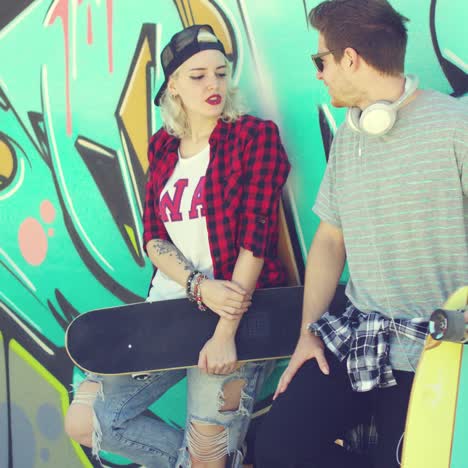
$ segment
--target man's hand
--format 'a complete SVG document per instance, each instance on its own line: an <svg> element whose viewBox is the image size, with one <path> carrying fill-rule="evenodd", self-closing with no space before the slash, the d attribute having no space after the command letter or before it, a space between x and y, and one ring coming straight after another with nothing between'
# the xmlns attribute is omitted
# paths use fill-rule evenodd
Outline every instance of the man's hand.
<svg viewBox="0 0 468 468"><path fill-rule="evenodd" d="M327 375L329 374L329 367L324 354L324 345L321 339L318 337L308 333L300 336L297 344L288 366L282 375L279 382L272 400L275 400L279 394L284 392L301 366L308 360L315 358L322 372Z"/></svg>

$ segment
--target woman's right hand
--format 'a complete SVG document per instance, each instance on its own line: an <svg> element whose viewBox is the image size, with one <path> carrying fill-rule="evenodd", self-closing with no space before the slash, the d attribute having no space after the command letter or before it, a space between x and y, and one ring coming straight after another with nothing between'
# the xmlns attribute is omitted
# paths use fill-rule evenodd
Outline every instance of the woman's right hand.
<svg viewBox="0 0 468 468"><path fill-rule="evenodd" d="M237 284L231 281L223 280L204 279L199 286L201 295L202 302L210 309L224 319L233 320L239 320L251 304L251 295Z"/></svg>
<svg viewBox="0 0 468 468"><path fill-rule="evenodd" d="M215 332L215 334L206 342L199 355L198 367L209 374L222 375L226 375L235 371L238 366L237 359L237 355L234 336L221 336Z"/></svg>

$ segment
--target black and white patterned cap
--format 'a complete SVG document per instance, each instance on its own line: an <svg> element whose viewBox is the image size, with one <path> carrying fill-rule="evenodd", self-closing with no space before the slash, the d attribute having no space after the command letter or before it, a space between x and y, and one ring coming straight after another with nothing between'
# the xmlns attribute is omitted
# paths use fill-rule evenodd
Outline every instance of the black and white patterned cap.
<svg viewBox="0 0 468 468"><path fill-rule="evenodd" d="M200 30L205 30L216 37L211 26L206 24L201 25L194 25L184 29L173 36L170 41L163 50L160 57L162 66L164 72L165 80L161 86L153 102L159 107L161 97L168 84L168 81L173 72L188 59L197 53L204 50L218 50L226 55L224 47L221 41L211 42L199 41L198 37Z"/></svg>

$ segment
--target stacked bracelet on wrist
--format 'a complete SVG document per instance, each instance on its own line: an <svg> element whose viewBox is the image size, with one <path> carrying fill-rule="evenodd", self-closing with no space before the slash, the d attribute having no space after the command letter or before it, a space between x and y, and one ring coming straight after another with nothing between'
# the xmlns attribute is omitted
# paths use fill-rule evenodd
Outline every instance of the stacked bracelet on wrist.
<svg viewBox="0 0 468 468"><path fill-rule="evenodd" d="M199 310L204 311L206 310L206 306L203 304L201 295L200 286L203 281L209 278L198 270L193 270L190 274L187 280L186 287L186 293L189 300L197 303Z"/></svg>
<svg viewBox="0 0 468 468"><path fill-rule="evenodd" d="M200 274L202 273L197 270L193 270L190 274L187 280L186 285L186 292L188 299L192 302L196 302L196 299L193 293L193 287L194 279L196 275Z"/></svg>
<svg viewBox="0 0 468 468"><path fill-rule="evenodd" d="M207 309L205 305L203 304L201 295L200 286L202 282L206 279L207 279L207 276L203 274L198 274L200 275L197 275L194 282L195 282L194 289L194 296L196 300L198 307L198 309L202 311L206 311Z"/></svg>

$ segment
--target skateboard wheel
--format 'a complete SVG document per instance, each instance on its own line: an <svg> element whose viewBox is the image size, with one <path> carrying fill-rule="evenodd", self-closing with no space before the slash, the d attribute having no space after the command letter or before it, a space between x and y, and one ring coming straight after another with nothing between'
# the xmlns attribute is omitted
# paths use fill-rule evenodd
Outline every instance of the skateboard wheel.
<svg viewBox="0 0 468 468"><path fill-rule="evenodd" d="M436 340L449 341L459 343L464 343L466 340L466 328L463 311L457 310L449 310L437 309L431 315L429 323L429 331L432 337Z"/></svg>
<svg viewBox="0 0 468 468"><path fill-rule="evenodd" d="M152 374L148 373L136 373L131 375L134 380L141 381L147 380L150 376Z"/></svg>

